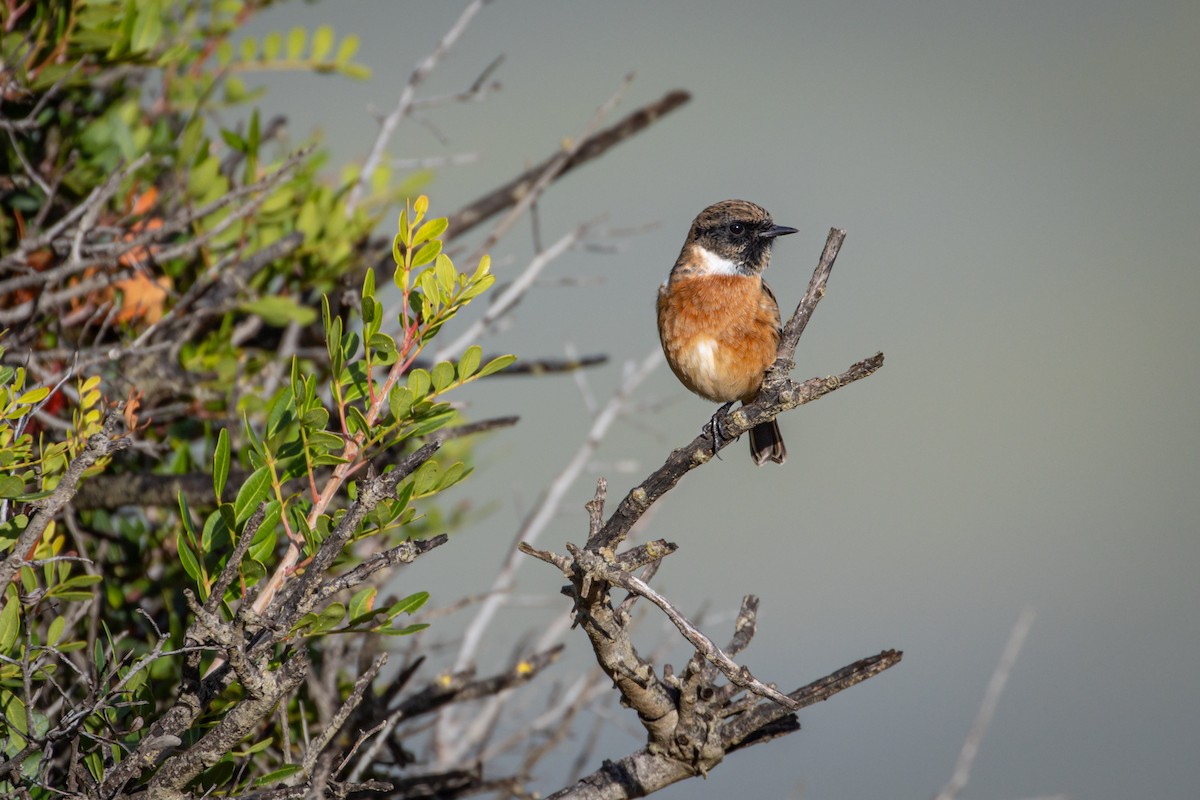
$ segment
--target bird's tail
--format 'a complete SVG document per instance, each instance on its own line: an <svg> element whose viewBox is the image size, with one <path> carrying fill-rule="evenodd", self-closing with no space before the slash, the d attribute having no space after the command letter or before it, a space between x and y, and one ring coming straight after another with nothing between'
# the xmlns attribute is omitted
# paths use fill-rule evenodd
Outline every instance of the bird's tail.
<svg viewBox="0 0 1200 800"><path fill-rule="evenodd" d="M760 466L769 460L781 465L786 459L786 450L780 430L776 421L772 420L756 426L750 431L750 446L752 457L756 465Z"/></svg>

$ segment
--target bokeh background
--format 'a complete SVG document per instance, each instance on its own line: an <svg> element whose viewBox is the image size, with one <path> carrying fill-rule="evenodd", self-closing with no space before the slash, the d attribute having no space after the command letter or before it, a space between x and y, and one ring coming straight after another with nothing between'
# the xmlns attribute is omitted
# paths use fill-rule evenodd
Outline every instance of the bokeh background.
<svg viewBox="0 0 1200 800"><path fill-rule="evenodd" d="M425 96L461 91L500 53L502 90L482 102L431 110L400 129L390 153L407 158L476 153L474 164L440 169L429 187L435 212L447 213L549 154L564 137L575 136L632 69L638 76L610 120L677 87L695 95L684 109L554 186L539 205L543 241L602 216L592 243L559 259L488 347L532 358L604 351L613 361L586 376L590 391L602 401L619 383L623 365L657 349L652 300L696 211L728 196L756 200L801 233L779 241L768 277L786 310L799 300L831 225L848 229L848 239L798 355L797 377L832 374L881 349L888 358L881 373L782 418L791 458L784 467L753 468L742 444L688 478L657 507L645 533L681 544L655 582L685 612L704 609L713 638L724 640L743 592L761 596L759 635L744 659L757 675L790 689L888 646L906 651L901 666L802 715L803 731L734 756L707 779L674 786L660 798L930 798L946 781L1012 624L1027 605L1038 613L963 797L1190 798L1200 796L1196 666L1200 661L1200 422L1197 418L1200 329L1200 5L1191 0L924 0L920 2L572 2L499 0L487 6L421 91ZM481 444L476 475L455 491L480 511L456 541L402 576L408 590L430 589L442 604L488 587L523 515L579 446L592 418L573 377L496 380L472 396L474 417L520 412L524 423ZM427 54L466 3L357 0L280 6L254 20L247 33L328 23L363 40L358 60L375 70L370 83L312 75L254 76L270 88L263 109L288 115L294 140L320 129L340 160L362 158L377 132L369 109L390 110L415 62ZM706 422L712 410L660 367L638 393L638 417L618 423L539 546L585 539L584 503L598 474L608 477L614 501ZM567 614L554 572L532 561L517 576L523 604L500 614L483 671L500 666L516 634ZM526 221L493 252L501 279L522 269L533 251ZM631 713L618 710L594 757L620 757L639 745ZM577 631L556 671L564 682L591 657ZM425 634L451 638L458 620ZM668 636L651 616L647 636Z"/></svg>

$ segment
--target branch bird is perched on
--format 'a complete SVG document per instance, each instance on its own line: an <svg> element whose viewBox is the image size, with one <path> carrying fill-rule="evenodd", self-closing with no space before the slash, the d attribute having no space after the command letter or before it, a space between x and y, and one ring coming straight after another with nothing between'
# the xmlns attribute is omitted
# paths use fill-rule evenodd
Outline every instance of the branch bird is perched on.
<svg viewBox="0 0 1200 800"><path fill-rule="evenodd" d="M771 246L776 237L797 232L795 228L776 225L766 210L746 200L728 200L706 207L693 222L681 252L666 281L660 287L657 300L658 326L663 349L672 371L688 389L709 400L725 404L718 415L736 400L749 404L758 396L766 369L774 362L780 337L781 317L776 299L761 276L769 263ZM786 450L777 424L773 419L750 430L750 449L756 464L785 462ZM718 434L715 414L713 420L714 448Z"/></svg>

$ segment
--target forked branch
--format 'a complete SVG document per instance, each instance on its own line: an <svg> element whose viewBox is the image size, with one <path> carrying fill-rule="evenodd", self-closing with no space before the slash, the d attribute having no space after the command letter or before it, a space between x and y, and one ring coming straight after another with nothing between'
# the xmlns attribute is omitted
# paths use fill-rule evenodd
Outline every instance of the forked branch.
<svg viewBox="0 0 1200 800"><path fill-rule="evenodd" d="M720 446L707 431L671 454L663 465L629 493L605 522L606 481L599 479L594 497L587 505L590 532L584 548L567 543L567 556L537 549L523 541L519 550L557 567L571 583L563 591L574 599L573 620L588 636L598 663L620 693L624 704L635 709L647 733L647 747L616 763L606 762L604 767L571 787L554 794L554 798L639 798L687 777L704 774L734 750L781 736L799 728L796 710L828 698L898 663L903 654L891 649L844 667L787 695L756 678L732 657L745 649L756 630L757 598L746 596L729 646L723 651L647 582L660 560L676 550L675 544L657 541L620 553L616 552L628 533L655 500L675 486L688 472L708 462ZM822 296L845 232L833 229L803 299L784 328L776 360L756 401L718 419L725 440L732 440L755 425L869 375L883 365L881 353L853 365L841 375L798 382L788 377L797 343ZM660 669L639 654L630 637L629 605L640 596L660 608L693 647L695 653L678 675L667 664ZM615 605L610 594L616 587L630 593L623 603ZM631 572L646 566L645 578Z"/></svg>

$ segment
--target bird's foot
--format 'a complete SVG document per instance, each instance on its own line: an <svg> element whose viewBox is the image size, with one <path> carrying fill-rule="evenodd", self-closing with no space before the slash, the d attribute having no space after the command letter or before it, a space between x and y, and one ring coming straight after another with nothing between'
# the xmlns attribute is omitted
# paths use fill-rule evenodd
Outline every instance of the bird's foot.
<svg viewBox="0 0 1200 800"><path fill-rule="evenodd" d="M719 450L722 446L722 440L726 439L720 429L720 423L719 418L725 415L733 404L733 400L721 406L714 414L709 422L705 427L706 431L711 435L713 442L713 451L719 460Z"/></svg>

